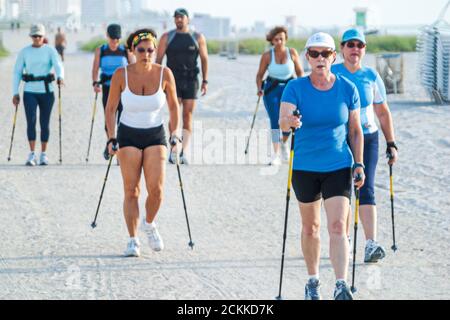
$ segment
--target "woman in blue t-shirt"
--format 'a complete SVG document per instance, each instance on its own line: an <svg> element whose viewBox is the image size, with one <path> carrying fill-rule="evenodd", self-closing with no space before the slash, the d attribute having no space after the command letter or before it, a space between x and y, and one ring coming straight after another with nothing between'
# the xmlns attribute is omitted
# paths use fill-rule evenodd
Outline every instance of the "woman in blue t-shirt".
<svg viewBox="0 0 450 320"><path fill-rule="evenodd" d="M374 263L385 257L385 249L376 241L377 231L377 215L375 197L375 176L378 159L378 142L379 138L378 129L375 119L376 114L387 143L387 153L392 155L388 163L393 165L397 160L397 148L395 141L393 122L387 101L385 86L380 76L376 70L362 65L362 60L365 55L366 41L364 35L355 29L350 29L344 33L341 44L341 51L344 59L343 63L335 65L331 68L333 73L344 76L356 85L361 99L361 120L364 137L364 161L366 177L366 182L360 192L360 201L361 207L360 211L361 221L363 225L366 238L365 257L364 261L367 263Z"/></svg>
<svg viewBox="0 0 450 320"><path fill-rule="evenodd" d="M305 288L305 300L321 300L319 274L320 252L320 216L322 197L327 215L328 229L330 239L330 257L336 277L336 286L333 297L337 300L349 300L353 298L346 281L349 261L349 245L346 234L346 223L349 211L352 181L352 177L360 176L361 180L354 182L357 189L364 185L363 144L363 137L360 120L360 104L358 92L354 84L341 76L333 74L330 69L336 58L334 39L329 35L324 33L317 33L309 38L306 45L307 52L306 56L312 68L311 76L292 80L283 92L280 115L280 126L283 131L287 131L291 128L299 128L295 138L295 144L292 183L299 204L302 221L302 248L309 276L309 280ZM292 115L297 108L301 114L300 119Z"/></svg>

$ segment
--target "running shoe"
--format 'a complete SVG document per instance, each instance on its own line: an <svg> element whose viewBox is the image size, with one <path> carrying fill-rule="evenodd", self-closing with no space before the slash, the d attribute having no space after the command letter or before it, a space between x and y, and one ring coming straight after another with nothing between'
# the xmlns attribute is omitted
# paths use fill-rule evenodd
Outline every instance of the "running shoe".
<svg viewBox="0 0 450 320"><path fill-rule="evenodd" d="M124 256L127 257L139 257L140 255L140 245L139 240L131 239L128 243L127 248L124 253Z"/></svg>
<svg viewBox="0 0 450 320"><path fill-rule="evenodd" d="M26 162L26 166L36 166L37 162L36 161L36 157L34 152L30 152L29 156L28 157Z"/></svg>
<svg viewBox="0 0 450 320"><path fill-rule="evenodd" d="M289 161L290 155L290 151L288 147L287 142L283 143L282 141L281 146L281 153L283 161Z"/></svg>
<svg viewBox="0 0 450 320"><path fill-rule="evenodd" d="M164 248L164 244L162 239L156 227L156 226L149 224L144 220L143 225L143 229L146 234L148 238L149 244L152 250L158 252L163 250Z"/></svg>
<svg viewBox="0 0 450 320"><path fill-rule="evenodd" d="M365 249L365 255L364 262L367 263L376 263L384 258L385 258L386 254L385 249L379 244L376 241L372 240L368 240Z"/></svg>
<svg viewBox="0 0 450 320"><path fill-rule="evenodd" d="M183 150L180 155L180 164L187 165L189 165L189 160L186 159L188 158L184 155Z"/></svg>
<svg viewBox="0 0 450 320"><path fill-rule="evenodd" d="M279 166L283 163L281 161L280 155L276 154L274 154L271 159L269 163L270 166Z"/></svg>
<svg viewBox="0 0 450 320"><path fill-rule="evenodd" d="M311 277L305 287L305 300L322 300L322 298L320 292L321 283L320 282L318 279L312 279Z"/></svg>
<svg viewBox="0 0 450 320"><path fill-rule="evenodd" d="M334 300L353 300L353 296L350 289L346 283L345 281L340 281L336 282L336 287L334 293Z"/></svg>
<svg viewBox="0 0 450 320"><path fill-rule="evenodd" d="M45 152L42 152L40 155L40 160L39 162L41 166L47 166L49 163L48 157Z"/></svg>

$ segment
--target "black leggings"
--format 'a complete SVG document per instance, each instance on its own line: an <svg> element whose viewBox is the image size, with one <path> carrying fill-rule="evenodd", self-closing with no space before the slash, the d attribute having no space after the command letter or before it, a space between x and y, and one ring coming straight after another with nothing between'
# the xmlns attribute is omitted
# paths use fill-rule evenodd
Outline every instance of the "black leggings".
<svg viewBox="0 0 450 320"><path fill-rule="evenodd" d="M45 143L49 141L50 130L49 129L50 118L52 109L55 99L53 92L45 93L40 93L24 92L24 98L23 96L24 103L27 122L27 136L29 141L36 141L36 132L37 110L39 106L39 119L41 130L41 136L40 134L41 142Z"/></svg>

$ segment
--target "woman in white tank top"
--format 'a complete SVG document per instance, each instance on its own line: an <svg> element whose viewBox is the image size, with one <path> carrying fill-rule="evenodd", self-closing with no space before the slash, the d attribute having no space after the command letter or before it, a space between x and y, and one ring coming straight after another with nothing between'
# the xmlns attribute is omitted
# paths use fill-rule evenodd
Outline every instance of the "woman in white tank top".
<svg viewBox="0 0 450 320"><path fill-rule="evenodd" d="M170 69L153 63L156 51L156 33L150 29L141 29L130 35L128 43L136 58L136 63L132 64L127 67L118 69L113 76L106 111L106 120L109 140L107 144L110 155L118 154L124 186L124 214L130 238L124 255L136 257L140 256L140 242L137 236L137 232L139 221L139 209L138 200L140 192L140 177L143 170L148 194L146 205L146 215L143 222L143 228L148 237L151 248L155 251L160 251L165 247L154 222L162 202L167 146L162 115L162 109L167 103L170 116L169 128L171 137L170 142L175 144L179 141L176 129L179 123L179 110L174 77ZM123 106L123 110L120 120L116 139L115 115L120 99ZM113 147L118 145L119 151L115 151Z"/></svg>

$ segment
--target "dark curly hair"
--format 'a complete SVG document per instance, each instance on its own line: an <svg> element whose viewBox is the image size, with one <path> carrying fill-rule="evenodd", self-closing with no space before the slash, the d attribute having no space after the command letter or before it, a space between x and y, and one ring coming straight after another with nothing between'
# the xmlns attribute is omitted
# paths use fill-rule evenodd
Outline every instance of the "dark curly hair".
<svg viewBox="0 0 450 320"><path fill-rule="evenodd" d="M157 34L153 29L147 28L143 28L145 29L140 29L135 31L129 35L126 41L126 46L128 50L132 51L133 49L133 39L134 39L136 35L138 35L142 33L148 33L152 34L155 39L157 39ZM155 45L156 47L156 42Z"/></svg>
<svg viewBox="0 0 450 320"><path fill-rule="evenodd" d="M286 37L286 40L288 40L288 31L286 27L282 26L277 26L270 30L266 37L266 40L271 43L272 43L273 38L278 34L281 33L285 33Z"/></svg>

